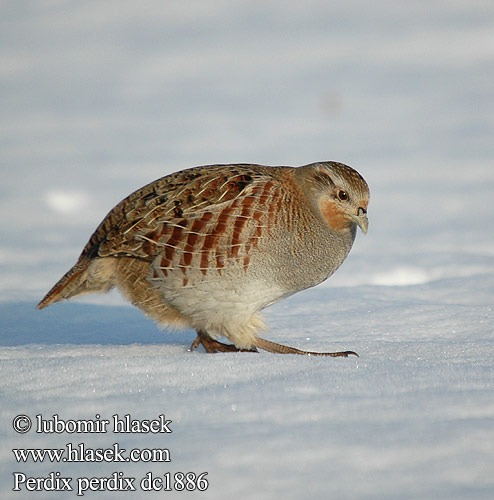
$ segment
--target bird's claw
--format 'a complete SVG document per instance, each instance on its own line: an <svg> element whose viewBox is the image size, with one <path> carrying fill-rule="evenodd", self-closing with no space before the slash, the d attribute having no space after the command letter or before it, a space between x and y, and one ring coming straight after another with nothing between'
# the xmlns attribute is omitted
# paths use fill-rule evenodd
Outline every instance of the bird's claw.
<svg viewBox="0 0 494 500"><path fill-rule="evenodd" d="M226 344L218 341L212 338L208 335L201 332L197 332L198 334L196 338L193 342L190 347L190 351L194 350L201 344L204 348L207 353L230 352L258 352L256 348L248 349L243 349L239 348L232 344Z"/></svg>

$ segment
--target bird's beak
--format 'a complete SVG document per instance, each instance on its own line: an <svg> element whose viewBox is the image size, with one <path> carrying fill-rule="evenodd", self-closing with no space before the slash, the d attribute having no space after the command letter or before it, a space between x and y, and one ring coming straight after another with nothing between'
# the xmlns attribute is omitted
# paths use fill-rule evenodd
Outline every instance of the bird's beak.
<svg viewBox="0 0 494 500"><path fill-rule="evenodd" d="M356 215L352 215L353 219L360 228L364 234L366 234L368 230L368 223L367 212L364 208L360 207L359 208Z"/></svg>

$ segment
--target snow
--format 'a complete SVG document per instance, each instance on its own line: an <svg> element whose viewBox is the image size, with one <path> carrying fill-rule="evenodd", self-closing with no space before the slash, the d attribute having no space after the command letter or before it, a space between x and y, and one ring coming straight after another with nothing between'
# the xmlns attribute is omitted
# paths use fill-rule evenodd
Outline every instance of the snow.
<svg viewBox="0 0 494 500"><path fill-rule="evenodd" d="M426 2L385 1L229 2L214 0L207 2L91 2L3 3L0 9L1 148L0 239L0 497L5 498L72 498L76 493L13 491L13 471L40 478L56 471L68 477L110 477L115 470L139 481L148 473L208 472L208 491L124 493L129 498L193 497L203 498L469 499L494 499L494 234L491 227L494 208L494 10L490 1ZM188 351L194 332L161 330L116 294L85 297L37 311L34 305L73 263L97 224L120 199L149 181L179 169L207 163L246 162L299 165L322 160L344 161L358 169L370 185L369 234L359 234L350 256L331 280L264 310L268 339L308 350L355 350L361 356L341 359L242 353L209 355ZM18 414L49 419L56 414L67 420L130 415L135 419L170 418L172 434L69 434L15 433L11 423ZM12 448L63 448L68 442L95 448L167 448L171 463L16 463ZM84 496L97 499L120 498L121 492L88 491Z"/></svg>

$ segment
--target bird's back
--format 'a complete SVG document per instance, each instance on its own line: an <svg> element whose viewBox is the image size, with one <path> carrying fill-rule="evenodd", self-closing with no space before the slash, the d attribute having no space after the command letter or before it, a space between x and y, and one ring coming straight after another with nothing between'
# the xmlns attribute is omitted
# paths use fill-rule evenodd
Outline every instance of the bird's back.
<svg viewBox="0 0 494 500"><path fill-rule="evenodd" d="M204 275L213 270L219 271L233 259L248 264L250 246L255 247L263 231L259 207L266 211L267 197L273 194L280 186L279 177L282 169L253 165L238 164L234 165L217 165L192 168L163 177L130 194L111 210L93 233L76 263L45 296L37 308L42 308L59 300L94 291L105 291L115 285L114 268L116 264L112 259L127 257L154 264L153 276L166 278L169 271L180 269L183 274L198 272ZM253 230L250 244L241 244L242 233L250 225Z"/></svg>

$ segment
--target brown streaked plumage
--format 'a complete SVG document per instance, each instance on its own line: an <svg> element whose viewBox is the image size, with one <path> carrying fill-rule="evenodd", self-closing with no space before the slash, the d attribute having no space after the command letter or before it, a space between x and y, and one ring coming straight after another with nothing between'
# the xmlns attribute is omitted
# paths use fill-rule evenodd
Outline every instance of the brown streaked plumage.
<svg viewBox="0 0 494 500"><path fill-rule="evenodd" d="M257 333L264 326L258 312L276 301L319 283L336 271L351 249L358 225L366 233L369 191L365 180L352 168L337 162L321 162L299 167L272 167L244 164L202 166L175 173L157 180L134 192L113 208L94 232L75 265L59 280L38 305L39 310L55 302L86 293L107 291L117 286L131 302L160 324L193 327L199 334L190 349L202 344L207 352L230 351L254 351L259 348L272 352L334 356L346 356L354 352L314 353L280 345L260 338ZM223 344L216 339L226 336L233 344Z"/></svg>

